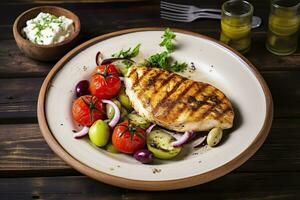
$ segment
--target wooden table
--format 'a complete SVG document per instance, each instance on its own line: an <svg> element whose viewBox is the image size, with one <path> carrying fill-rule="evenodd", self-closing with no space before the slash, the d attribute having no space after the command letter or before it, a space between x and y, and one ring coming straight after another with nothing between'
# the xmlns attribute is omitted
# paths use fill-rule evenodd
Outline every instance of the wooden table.
<svg viewBox="0 0 300 200"><path fill-rule="evenodd" d="M258 152L242 166L225 176L209 183L186 189L169 192L145 192L118 188L98 182L79 173L71 168L53 153L42 137L37 123L36 110L38 92L45 77L54 64L35 61L24 56L16 46L12 33L12 25L16 17L22 12L39 4L24 1L17 3L13 1L0 3L0 141L0 199L101 199L199 199L203 198L218 199L296 199L300 197L300 79L300 55L298 50L294 55L280 57L270 53L265 49L266 26L269 4L267 0L253 2L255 9L255 14L263 17L264 23L261 27L253 30L252 45L251 50L246 56L258 69L269 85L274 101L274 121L268 138ZM220 23L215 20L199 20L192 23L177 23L159 19L159 1L146 1L148 2L114 3L68 3L56 4L73 11L80 17L82 25L81 42L102 34L122 29L151 26L174 27L189 30L213 37L218 39ZM205 0L201 6L219 7L221 2Z"/></svg>

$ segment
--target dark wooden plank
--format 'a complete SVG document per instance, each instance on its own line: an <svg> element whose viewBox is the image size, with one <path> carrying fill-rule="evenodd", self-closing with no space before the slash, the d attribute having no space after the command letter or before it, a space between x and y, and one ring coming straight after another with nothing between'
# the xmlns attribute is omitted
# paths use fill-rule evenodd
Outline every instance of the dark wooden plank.
<svg viewBox="0 0 300 200"><path fill-rule="evenodd" d="M18 48L14 40L2 40L0 43L1 48L0 53L0 78L4 78L31 77L37 77L46 76L47 74L51 69L54 64L54 63L41 62L33 60L25 56Z"/></svg>
<svg viewBox="0 0 300 200"><path fill-rule="evenodd" d="M33 118L36 122L36 113L37 101L38 93L42 83L43 78L33 78L29 79L0 79L0 123L15 123L19 118L22 122L25 119L31 119Z"/></svg>
<svg viewBox="0 0 300 200"><path fill-rule="evenodd" d="M75 173L73 170L53 153L44 140L37 124L15 124L11 125L0 125L0 177L7 177L26 176L31 175L36 176L48 174L62 175L63 174L71 174ZM252 158L235 171L242 172L269 172L294 171L300 168L300 136L299 132L300 126L300 119L276 119L273 124L270 134L262 147Z"/></svg>
<svg viewBox="0 0 300 200"><path fill-rule="evenodd" d="M43 80L43 78L20 78L16 79L0 79L0 123L6 123L23 122L23 120L35 121L36 117L36 108L38 93ZM300 101L300 87L299 89L300 81L300 71L277 71L273 72L271 71L262 73L268 84L272 93L274 101L274 113L275 117L300 117L300 109L299 105Z"/></svg>
<svg viewBox="0 0 300 200"><path fill-rule="evenodd" d="M203 199L254 199L268 199L272 200L285 199L297 199L300 194L300 187L299 183L300 173L297 172L293 173L240 173L230 174L209 183L182 190L159 192L148 192L123 189L101 183L86 177L79 176L75 177L48 177L26 178L4 178L0 179L0 196L1 200L12 199L94 199L113 200L121 199L132 200L141 199L145 200L160 199Z"/></svg>
<svg viewBox="0 0 300 200"><path fill-rule="evenodd" d="M295 72L289 71L279 71L275 72L263 72L262 74L266 81L269 87L273 97L274 105L274 117L299 117L300 109L298 110L300 102L300 78L299 80L300 73L299 71Z"/></svg>
<svg viewBox="0 0 300 200"><path fill-rule="evenodd" d="M33 170L53 169L57 170L62 169L69 169L68 165L55 155L48 146L42 136L39 129L38 124L13 124L11 125L1 125L0 146L1 152L0 167L3 171L4 169L15 170L28 170L35 169Z"/></svg>

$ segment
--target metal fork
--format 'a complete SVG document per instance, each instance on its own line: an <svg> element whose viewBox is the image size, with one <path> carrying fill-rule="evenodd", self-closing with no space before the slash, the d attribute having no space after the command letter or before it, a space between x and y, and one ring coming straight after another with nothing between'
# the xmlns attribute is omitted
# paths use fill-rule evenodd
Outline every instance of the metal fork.
<svg viewBox="0 0 300 200"><path fill-rule="evenodd" d="M185 22L191 22L199 18L222 19L221 18L221 10L219 9L214 9L206 8L202 9L192 5L186 5L171 3L163 1L161 1L161 18L174 21ZM255 28L260 26L262 21L260 17L254 16L253 15L252 22L252 28Z"/></svg>

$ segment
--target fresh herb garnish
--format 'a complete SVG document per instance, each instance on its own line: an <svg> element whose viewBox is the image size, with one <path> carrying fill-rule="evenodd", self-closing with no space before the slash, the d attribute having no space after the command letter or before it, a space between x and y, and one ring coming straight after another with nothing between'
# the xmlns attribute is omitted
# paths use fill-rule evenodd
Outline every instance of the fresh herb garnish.
<svg viewBox="0 0 300 200"><path fill-rule="evenodd" d="M147 59L146 60L145 64L149 67L155 67L160 68L171 71L178 72L184 71L187 67L188 66L187 63L183 62L184 63L178 63L180 62L176 61L172 64L171 62L171 58L170 53L173 52L174 48L172 41L176 36L172 30L168 28L167 28L161 38L163 38L162 43L161 41L160 46L164 46L165 47L167 51L164 51L160 53L155 54L151 56Z"/></svg>
<svg viewBox="0 0 300 200"><path fill-rule="evenodd" d="M142 63L138 66L145 65L149 67L155 67L160 68L171 71L178 72L184 71L187 67L188 65L185 63L180 63L176 61L172 63L171 60L172 60L170 55L173 51L175 47L173 43L172 42L173 40L176 36L174 32L169 28L165 29L164 34L161 36L162 40L160 44L158 45L165 47L166 51L152 55ZM141 44L137 44L134 48L130 48L126 50L122 50L113 54L112 55L113 58L121 58L130 59L137 56L139 53L139 51ZM127 68L132 67L133 63L127 60L122 61L122 62L126 67Z"/></svg>
<svg viewBox="0 0 300 200"><path fill-rule="evenodd" d="M128 50L123 50L123 49L120 51L116 53L112 54L112 57L117 58L121 58L130 59L137 56L138 55L141 44L137 44L131 51L131 48L127 49ZM127 60L123 60L122 62L126 67L127 68L131 67L133 63Z"/></svg>
<svg viewBox="0 0 300 200"><path fill-rule="evenodd" d="M180 63L177 61L176 61L172 64L170 63L171 57L170 59L170 55L167 51L163 51L165 52L155 54L149 57L146 61L146 65L149 67L154 67L161 68L166 70L178 72L183 71L187 68L187 64L185 63Z"/></svg>
<svg viewBox="0 0 300 200"><path fill-rule="evenodd" d="M164 34L160 37L163 39L159 45L166 48L169 53L173 52L174 48L174 46L172 42L172 41L176 36L173 31L169 28L166 28Z"/></svg>
<svg viewBox="0 0 300 200"><path fill-rule="evenodd" d="M184 63L180 63L176 61L175 60L175 64L174 62L170 67L170 70L177 72L184 71L187 67L188 66L187 63L183 62Z"/></svg>
<svg viewBox="0 0 300 200"><path fill-rule="evenodd" d="M165 52L155 54L151 56L147 59L147 65L149 66L163 68L167 68L168 66L168 61L169 55L167 51L163 51Z"/></svg>
<svg viewBox="0 0 300 200"><path fill-rule="evenodd" d="M127 49L128 50L123 50L123 49L120 51L116 53L112 54L112 57L117 58L125 58L129 59L137 56L139 52L139 47L140 49L141 44L136 45L131 51L131 48Z"/></svg>

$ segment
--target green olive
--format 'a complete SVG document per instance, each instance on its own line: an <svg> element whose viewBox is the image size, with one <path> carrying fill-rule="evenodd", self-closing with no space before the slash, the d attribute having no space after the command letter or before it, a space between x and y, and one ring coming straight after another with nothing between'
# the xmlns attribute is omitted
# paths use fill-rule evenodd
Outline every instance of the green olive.
<svg viewBox="0 0 300 200"><path fill-rule="evenodd" d="M127 118L128 112L124 107L121 107L121 121L125 121L128 117Z"/></svg>
<svg viewBox="0 0 300 200"><path fill-rule="evenodd" d="M89 132L89 137L92 143L99 147L103 147L104 146L108 143L110 136L110 130L108 125L107 122L106 122L102 120L98 120L90 127Z"/></svg>
<svg viewBox="0 0 300 200"><path fill-rule="evenodd" d="M131 103L128 96L127 96L123 87L122 87L120 91L118 97L119 102L120 100L121 105L125 107L129 112L133 110Z"/></svg>
<svg viewBox="0 0 300 200"><path fill-rule="evenodd" d="M110 143L106 145L106 150L111 153L119 153L119 151Z"/></svg>
<svg viewBox="0 0 300 200"><path fill-rule="evenodd" d="M213 130L212 128L208 134L207 139L207 144L212 147L218 145L221 140L222 136L222 132L223 132L221 128L213 128Z"/></svg>
<svg viewBox="0 0 300 200"><path fill-rule="evenodd" d="M172 136L163 130L159 129L156 130L152 131L151 131L148 136L147 139L147 146L149 151L151 151L156 158L165 159L171 159L178 155L181 152L182 148L183 147L174 147L171 143L177 140Z"/></svg>
<svg viewBox="0 0 300 200"><path fill-rule="evenodd" d="M150 126L150 122L146 120L141 116L137 114L130 113L130 114L127 115L127 116L131 123L144 129L148 128Z"/></svg>
<svg viewBox="0 0 300 200"><path fill-rule="evenodd" d="M108 118L109 119L111 120L114 116L114 107L113 109L112 105L108 104L106 104L106 114ZM114 99L112 101L117 105L120 110L121 108L121 104L118 100Z"/></svg>

